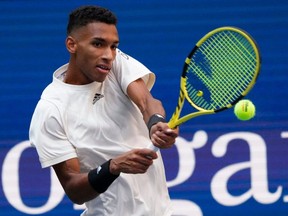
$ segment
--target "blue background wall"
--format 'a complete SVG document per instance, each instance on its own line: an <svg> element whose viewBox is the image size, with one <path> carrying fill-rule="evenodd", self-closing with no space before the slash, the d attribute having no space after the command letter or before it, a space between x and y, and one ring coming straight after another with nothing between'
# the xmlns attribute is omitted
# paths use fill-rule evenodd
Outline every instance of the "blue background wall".
<svg viewBox="0 0 288 216"><path fill-rule="evenodd" d="M288 2L284 0L224 0L179 1L166 0L152 1L148 0L138 1L62 1L0 0L0 7L0 142L0 215L78 215L82 212L59 192L49 169L41 169L34 149L28 146L28 132L31 115L43 89L51 80L53 71L69 59L64 45L67 16L72 9L84 4L98 4L109 8L117 14L119 21L120 49L141 61L157 74L157 82L152 91L154 96L162 100L169 117L173 112L178 98L179 80L184 58L197 41L206 33L214 28L227 25L240 27L249 32L257 41L262 55L262 69L257 83L247 98L252 100L258 109L255 118L247 122L238 121L231 110L215 115L196 118L181 127L181 133L175 147L163 152L167 173L167 180L171 196L178 212L183 211L182 215L210 216L221 215L274 215L281 216L288 215L288 114L287 107L288 89L287 85L288 57ZM55 186L58 200L49 185Z"/></svg>

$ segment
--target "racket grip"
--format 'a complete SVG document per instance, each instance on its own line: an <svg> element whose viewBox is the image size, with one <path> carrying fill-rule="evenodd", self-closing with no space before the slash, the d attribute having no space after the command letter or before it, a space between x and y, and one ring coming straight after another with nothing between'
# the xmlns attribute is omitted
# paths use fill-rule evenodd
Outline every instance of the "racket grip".
<svg viewBox="0 0 288 216"><path fill-rule="evenodd" d="M147 148L156 152L160 149L152 144L154 143L150 143L147 147Z"/></svg>

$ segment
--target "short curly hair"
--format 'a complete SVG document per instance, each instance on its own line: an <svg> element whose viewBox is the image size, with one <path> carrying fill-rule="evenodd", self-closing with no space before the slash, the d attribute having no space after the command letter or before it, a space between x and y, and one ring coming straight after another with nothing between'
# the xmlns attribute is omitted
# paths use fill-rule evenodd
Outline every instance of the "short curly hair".
<svg viewBox="0 0 288 216"><path fill-rule="evenodd" d="M69 35L74 30L87 25L87 24L95 22L103 22L103 23L116 25L117 23L117 17L109 10L105 8L98 6L81 6L70 13L67 28L67 35Z"/></svg>

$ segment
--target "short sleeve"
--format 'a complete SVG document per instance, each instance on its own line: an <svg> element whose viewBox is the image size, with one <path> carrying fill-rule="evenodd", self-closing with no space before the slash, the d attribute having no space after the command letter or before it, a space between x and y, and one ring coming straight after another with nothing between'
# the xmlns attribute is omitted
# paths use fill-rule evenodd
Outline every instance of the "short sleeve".
<svg viewBox="0 0 288 216"><path fill-rule="evenodd" d="M119 50L117 50L117 54L114 62L113 65L112 71L115 75L120 83L122 89L127 95L127 88L130 83L140 78L142 78L147 86L148 89L151 90L155 82L155 74L153 73L145 66L140 62L132 57L126 54Z"/></svg>
<svg viewBox="0 0 288 216"><path fill-rule="evenodd" d="M30 126L29 134L29 138L32 146L36 147L40 162L42 167L48 167L66 160L77 157L75 149L69 141L66 136L59 110L58 110L56 106L50 102L42 99L38 103L33 114Z"/></svg>

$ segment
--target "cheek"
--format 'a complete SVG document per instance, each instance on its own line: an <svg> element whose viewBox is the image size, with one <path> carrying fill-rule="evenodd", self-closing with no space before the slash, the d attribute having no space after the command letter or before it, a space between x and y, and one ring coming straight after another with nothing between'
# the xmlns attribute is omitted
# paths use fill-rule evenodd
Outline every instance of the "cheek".
<svg viewBox="0 0 288 216"><path fill-rule="evenodd" d="M94 55L93 56L90 52L84 51L86 52L80 51L82 52L77 52L76 59L76 61L79 67L89 67L90 63L91 65L92 63L96 59Z"/></svg>
<svg viewBox="0 0 288 216"><path fill-rule="evenodd" d="M77 50L77 55L80 60L80 58L82 59L86 59L88 60L95 59L96 54L97 55L94 48L87 44L87 45L84 46L84 45L79 46Z"/></svg>

